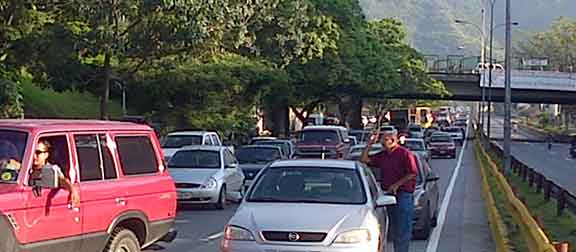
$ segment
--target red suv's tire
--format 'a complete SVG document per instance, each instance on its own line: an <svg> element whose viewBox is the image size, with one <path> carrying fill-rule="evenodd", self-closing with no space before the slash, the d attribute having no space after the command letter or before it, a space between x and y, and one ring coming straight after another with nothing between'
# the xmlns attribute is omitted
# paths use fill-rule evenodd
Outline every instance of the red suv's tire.
<svg viewBox="0 0 576 252"><path fill-rule="evenodd" d="M105 252L140 252L140 245L137 237L131 230L120 227L116 227L104 251Z"/></svg>

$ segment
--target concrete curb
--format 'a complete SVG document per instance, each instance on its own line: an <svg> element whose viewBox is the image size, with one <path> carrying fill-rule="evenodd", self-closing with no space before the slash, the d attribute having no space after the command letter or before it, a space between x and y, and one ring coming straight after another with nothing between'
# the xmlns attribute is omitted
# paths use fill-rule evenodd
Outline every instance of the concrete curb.
<svg viewBox="0 0 576 252"><path fill-rule="evenodd" d="M476 147L475 154L479 165L482 183L482 194L485 201L485 205L487 210L489 222L493 237L495 241L496 247L496 252L505 252L509 251L508 238L508 234L505 226L499 213L494 199L489 186L483 165L480 158L481 152L480 154L479 148L481 148L477 141L475 141Z"/></svg>

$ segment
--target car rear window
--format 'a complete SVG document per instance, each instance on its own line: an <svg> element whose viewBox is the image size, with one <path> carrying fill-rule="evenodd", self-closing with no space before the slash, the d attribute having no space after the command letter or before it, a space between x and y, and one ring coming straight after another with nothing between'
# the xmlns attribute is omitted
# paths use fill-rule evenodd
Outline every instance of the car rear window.
<svg viewBox="0 0 576 252"><path fill-rule="evenodd" d="M338 134L336 131L330 130L308 130L310 131L305 131L301 132L300 139L301 142L308 143L338 143L339 137L338 139Z"/></svg>
<svg viewBox="0 0 576 252"><path fill-rule="evenodd" d="M289 149L290 147L288 143L281 141L268 140L264 140L262 141L257 141L256 140L255 145L272 145L280 147L283 154L287 156L288 156L290 151Z"/></svg>
<svg viewBox="0 0 576 252"><path fill-rule="evenodd" d="M441 142L452 142L453 140L451 136L433 136L430 138L430 142L436 143Z"/></svg>
<svg viewBox="0 0 576 252"><path fill-rule="evenodd" d="M405 146L409 149L413 151L421 151L425 150L424 146L424 142L422 141L406 141L405 144Z"/></svg>
<svg viewBox="0 0 576 252"><path fill-rule="evenodd" d="M158 163L153 146L148 136L117 136L115 139L118 147L118 151L120 158L121 165L124 175L131 175L152 174L158 172Z"/></svg>
<svg viewBox="0 0 576 252"><path fill-rule="evenodd" d="M203 137L198 135L168 135L163 139L162 144L162 148L180 148L184 146L195 145L202 145L202 143Z"/></svg>
<svg viewBox="0 0 576 252"><path fill-rule="evenodd" d="M281 158L281 154L279 149L275 148L255 147L244 147L236 150L235 155L240 164L251 163L261 163L265 164L267 163Z"/></svg>
<svg viewBox="0 0 576 252"><path fill-rule="evenodd" d="M176 168L199 169L217 169L221 168L220 151L204 150L181 150L176 152L169 162L168 165L169 168Z"/></svg>

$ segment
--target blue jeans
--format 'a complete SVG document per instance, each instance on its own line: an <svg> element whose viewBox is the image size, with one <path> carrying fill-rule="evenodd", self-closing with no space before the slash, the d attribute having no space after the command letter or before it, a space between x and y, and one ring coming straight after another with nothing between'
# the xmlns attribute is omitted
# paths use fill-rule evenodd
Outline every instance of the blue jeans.
<svg viewBox="0 0 576 252"><path fill-rule="evenodd" d="M414 212L413 193L404 192L398 191L396 195L397 204L388 208L388 215L390 223L389 227L393 242L394 248L394 252L409 252L409 246L412 236L413 218Z"/></svg>

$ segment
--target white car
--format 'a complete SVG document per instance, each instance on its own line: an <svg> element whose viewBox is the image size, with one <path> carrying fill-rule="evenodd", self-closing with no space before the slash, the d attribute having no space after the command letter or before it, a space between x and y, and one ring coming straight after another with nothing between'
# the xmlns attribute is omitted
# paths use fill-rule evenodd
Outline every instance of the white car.
<svg viewBox="0 0 576 252"><path fill-rule="evenodd" d="M441 130L444 132L445 132L451 136L453 140L459 144L462 144L464 140L464 137L462 128L458 127L447 127Z"/></svg>
<svg viewBox="0 0 576 252"><path fill-rule="evenodd" d="M386 251L388 222L386 206L396 204L395 196L386 195L381 191L369 167L355 161L303 159L277 161L262 170L256 178L248 193L234 215L225 227L224 238L221 244L221 251L228 252L280 251L375 252Z"/></svg>
<svg viewBox="0 0 576 252"><path fill-rule="evenodd" d="M185 146L198 145L223 146L220 138L216 132L202 131L177 131L167 134L161 141L161 145L164 155L165 161L169 161L173 154L181 148Z"/></svg>
<svg viewBox="0 0 576 252"><path fill-rule="evenodd" d="M228 148L220 146L189 146L181 149L176 152L167 164L170 174L175 182L178 200L180 203L201 204L211 204L219 209L223 209L226 205L228 199L240 199L244 193L244 176L242 172L238 167L238 162Z"/></svg>

